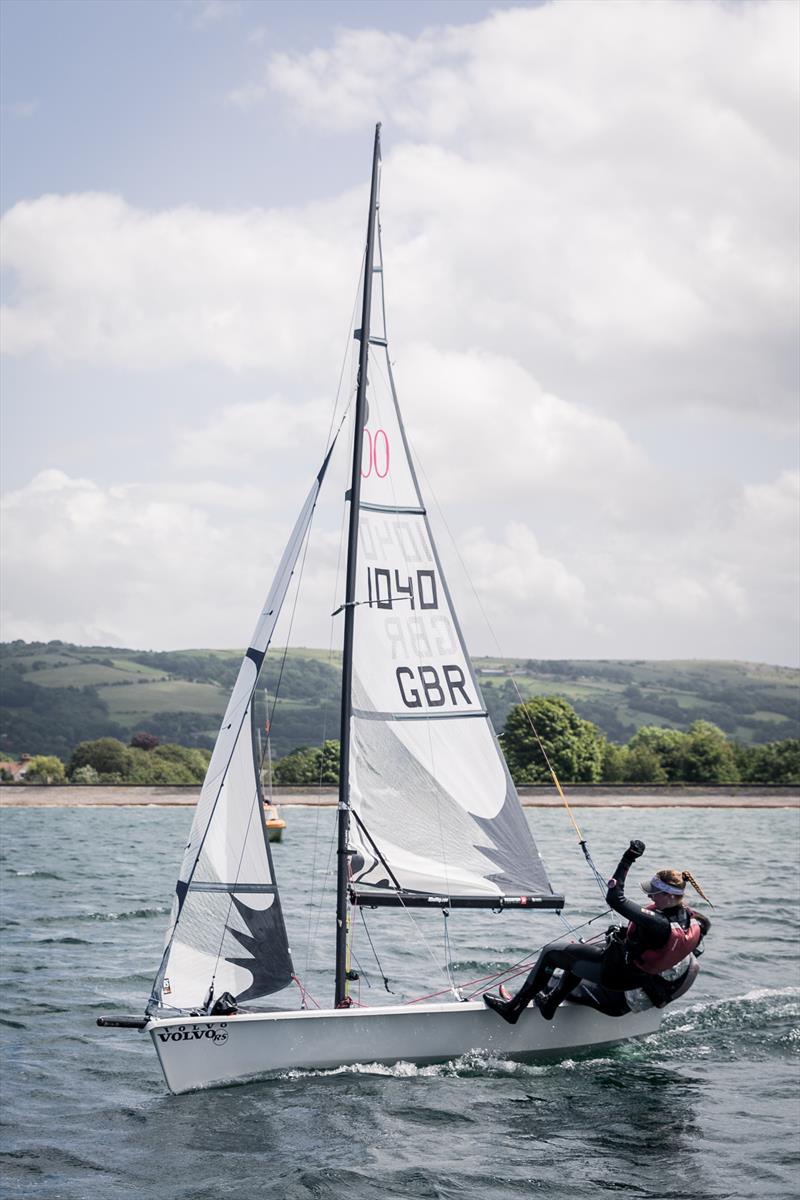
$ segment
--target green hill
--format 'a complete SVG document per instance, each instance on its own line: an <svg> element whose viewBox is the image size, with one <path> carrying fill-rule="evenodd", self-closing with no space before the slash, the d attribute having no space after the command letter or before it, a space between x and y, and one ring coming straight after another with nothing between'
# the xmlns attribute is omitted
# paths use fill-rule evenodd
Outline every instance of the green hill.
<svg viewBox="0 0 800 1200"><path fill-rule="evenodd" d="M0 755L9 757L23 752L68 757L77 741L108 735L127 740L134 731L147 730L164 740L211 748L241 659L241 650L152 652L21 641L0 644ZM641 725L657 725L686 730L698 717L712 722L748 746L800 736L800 670L740 662L684 661L505 660L481 658L474 662L496 729L501 730L511 706L533 695L560 695L615 742L626 742ZM295 648L269 656L263 677L270 700L272 753L278 758L300 745L320 745L325 738L338 737L339 656L313 649ZM267 700L260 689L257 716L263 729Z"/></svg>
<svg viewBox="0 0 800 1200"><path fill-rule="evenodd" d="M530 660L514 662L480 659L474 661L488 706L498 726L502 727L510 707L518 701L518 690L524 700L533 695L561 695L569 701L581 716L594 722L611 741L626 742L642 725L656 725L686 730L694 720L703 719L718 725L727 735L747 745L800 737L800 671L791 668L727 661L682 660L654 661L575 660Z"/></svg>

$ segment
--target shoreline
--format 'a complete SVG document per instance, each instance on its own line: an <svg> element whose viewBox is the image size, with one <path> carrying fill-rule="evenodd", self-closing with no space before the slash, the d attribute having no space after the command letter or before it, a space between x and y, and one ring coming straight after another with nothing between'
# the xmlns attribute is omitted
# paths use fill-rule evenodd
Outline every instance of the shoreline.
<svg viewBox="0 0 800 1200"><path fill-rule="evenodd" d="M564 791L572 808L621 807L648 808L676 807L683 808L800 809L800 789L795 786L753 787L741 785L691 786L657 786L577 785ZM170 787L110 785L8 785L0 785L0 808L39 808L130 807L173 808L194 806L199 798L200 787ZM273 788L272 800L276 805L290 807L335 807L339 801L336 787L308 788ZM522 807L556 808L564 803L550 785L518 788Z"/></svg>

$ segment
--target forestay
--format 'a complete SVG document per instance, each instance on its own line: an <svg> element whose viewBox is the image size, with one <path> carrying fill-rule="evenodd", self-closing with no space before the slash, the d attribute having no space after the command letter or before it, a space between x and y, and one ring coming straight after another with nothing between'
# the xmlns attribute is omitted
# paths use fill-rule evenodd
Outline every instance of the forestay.
<svg viewBox="0 0 800 1200"><path fill-rule="evenodd" d="M253 743L250 710L257 681L298 557L310 525L319 491L332 451L332 446L305 502L285 550L229 700L205 778L175 891L171 921L162 963L155 982L148 1011L164 1008L207 1009L214 998L228 991L240 1002L272 994L291 982L292 964L265 827Z"/></svg>
<svg viewBox="0 0 800 1200"><path fill-rule="evenodd" d="M394 903L402 892L404 903L423 893L461 902L560 906L563 898L554 896L493 731L466 649L438 558L400 416L389 357L384 314L382 257L378 240L370 331L369 373L361 473L351 721L350 790L353 895L365 903Z"/></svg>

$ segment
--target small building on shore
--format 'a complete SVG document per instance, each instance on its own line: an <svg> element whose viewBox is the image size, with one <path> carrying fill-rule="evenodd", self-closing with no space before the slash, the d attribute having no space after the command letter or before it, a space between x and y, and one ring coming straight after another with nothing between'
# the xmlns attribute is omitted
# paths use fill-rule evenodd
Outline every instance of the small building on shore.
<svg viewBox="0 0 800 1200"><path fill-rule="evenodd" d="M9 782L15 782L23 779L27 771L31 757L29 754L22 754L18 760L6 760L0 761L0 779Z"/></svg>

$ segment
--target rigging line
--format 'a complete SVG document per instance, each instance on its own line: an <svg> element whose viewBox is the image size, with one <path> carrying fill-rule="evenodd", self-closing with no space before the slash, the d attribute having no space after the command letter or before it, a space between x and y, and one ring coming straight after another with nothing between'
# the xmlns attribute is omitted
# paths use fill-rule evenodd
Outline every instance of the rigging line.
<svg viewBox="0 0 800 1200"><path fill-rule="evenodd" d="M361 966L354 948L357 923L353 920L348 919L347 944L347 954L346 959L348 975L348 982L358 982L358 1000L351 999L351 1004L360 1007L366 1006L361 1000L361 989L362 981L366 982L367 987L371 989L371 984L367 975ZM357 980L350 979L353 961L358 969L356 973Z"/></svg>
<svg viewBox="0 0 800 1200"><path fill-rule="evenodd" d="M352 354L351 332L354 325L366 257L366 246L362 255L345 341L345 345L327 438L329 445L339 403L346 366ZM311 927L313 919L316 882L317 855L319 842L320 804L316 804L311 873L311 889L309 899L309 913L307 927L305 965L305 974L309 970L312 944ZM327 730L328 702L330 698L331 683L330 678L326 681L323 703L323 732L320 760L320 777L318 787L322 786L321 778L323 767L324 748ZM350 386L350 397L342 415L336 435L340 432L352 405L354 388ZM340 539L334 595L337 591L341 568L341 558L343 525L340 530ZM333 655L333 623L331 621L328 656L328 664L330 668ZM321 919L322 903L318 908L316 936ZM332 843L329 843L327 871L330 865ZM305 990L301 988L301 1004L305 1005Z"/></svg>
<svg viewBox="0 0 800 1200"><path fill-rule="evenodd" d="M321 806L318 802L316 806L312 844L311 887L309 895L305 953L305 969L306 975L310 968L312 948L312 925L315 909L318 852L320 836ZM329 641L327 663L330 670L323 697L323 722L320 764L320 775L318 786L321 790L322 755L327 737L328 710L331 697L334 649L335 626L332 617L329 623ZM340 523L340 533L333 589L333 603L338 595L341 574L342 556L345 533L344 509L343 508ZM316 908L317 924L314 934L314 941L318 933L322 915L325 887L323 883L320 895L320 905ZM351 378L350 399L344 411L339 431L348 415L354 398L354 382ZM329 842L328 861L325 878L329 867L332 848Z"/></svg>
<svg viewBox="0 0 800 1200"><path fill-rule="evenodd" d="M311 994L296 974L292 974L292 979L299 988L301 995L301 1007L305 1009L306 1005L305 1002L307 997L310 999L317 1009L321 1009L321 1005Z"/></svg>
<svg viewBox="0 0 800 1200"><path fill-rule="evenodd" d="M396 994L390 989L388 978L384 970L371 936L368 927L365 914L363 908L359 905L359 909L365 933L373 953L378 970L381 975L385 989L390 994Z"/></svg>
<svg viewBox="0 0 800 1200"><path fill-rule="evenodd" d="M461 990L456 984L452 963L452 950L449 933L449 922L450 914L447 909L443 909L442 914L444 923L443 927L444 937L443 936L446 967L452 993L457 999L462 1000Z"/></svg>
<svg viewBox="0 0 800 1200"><path fill-rule="evenodd" d="M355 600L351 602L343 603L331 613L331 617L336 617L348 607L357 607L366 605L370 607L377 604L377 600ZM412 596L392 596L391 593L384 599L392 606L397 603L412 601ZM380 603L384 603L383 598Z"/></svg>
<svg viewBox="0 0 800 1200"><path fill-rule="evenodd" d="M535 956L537 958L547 949L562 939L558 937L544 943L538 951L533 951L504 970L471 982L463 986L470 987L476 983L484 982L491 979L503 983L519 976L524 972L529 972ZM599 913L583 922L571 931L574 932L592 924L596 921L606 917L611 910ZM468 995L467 999L471 999L481 991L486 989L480 988ZM582 942L590 939L576 939Z"/></svg>
<svg viewBox="0 0 800 1200"><path fill-rule="evenodd" d="M536 953L537 958L546 950L560 941L561 937L556 937L545 943L536 951L532 952L504 971L497 973L494 978L503 979L515 977L523 971L526 959L531 960ZM569 930L574 933L581 929L591 925L596 921L605 918L612 910L606 909ZM585 939L575 939L581 942Z"/></svg>
<svg viewBox="0 0 800 1200"><path fill-rule="evenodd" d="M305 539L287 634L287 641L282 657L280 670L275 690L275 696L269 716L269 722L271 727L277 703L299 597L304 570L311 538L310 536L316 511L315 506ZM250 833L254 813L258 811L261 802L260 777L257 781L250 814L241 847L233 882L238 883L241 868ZM210 986L213 989L228 923L233 905L233 891L229 892L228 908L222 927L222 931L213 969ZM248 707L254 705L257 688L257 680Z"/></svg>
<svg viewBox="0 0 800 1200"><path fill-rule="evenodd" d="M278 701L282 679L288 654L289 644L299 598L300 589L310 538L305 544L292 607L288 630L286 636L286 643L283 649L280 668L272 702L272 706L269 712L269 720L271 728Z"/></svg>
<svg viewBox="0 0 800 1200"><path fill-rule="evenodd" d="M309 523L300 564L288 628L286 635L286 643L283 649L279 674L275 688L271 707L268 713L268 719L271 727L278 702L281 684L287 658L290 640L299 600L303 575L311 540L311 535L316 514L316 503ZM344 423L348 410L346 409L341 419L336 435L337 437Z"/></svg>
<svg viewBox="0 0 800 1200"><path fill-rule="evenodd" d="M507 977L518 974L525 970L529 970L534 957L538 952L534 950L528 952L513 964L499 972L494 972L465 982L463 987L470 987L479 982ZM446 994L448 989L442 991L415 998L404 1003L411 1004L418 1003L436 996Z"/></svg>
<svg viewBox="0 0 800 1200"><path fill-rule="evenodd" d="M401 891L401 886L395 875L375 841L370 834L356 809L352 808L351 813L359 830L371 847L378 859L385 869L398 893Z"/></svg>
<svg viewBox="0 0 800 1200"><path fill-rule="evenodd" d="M356 920L349 920L348 927L347 964L348 974L352 974L352 964L355 962L358 987L358 1000L352 1002L362 1006L361 996L362 982L365 982L367 987L371 989L371 984L368 976L362 967L354 949L357 924ZM356 982L351 979L350 982Z"/></svg>
<svg viewBox="0 0 800 1200"><path fill-rule="evenodd" d="M530 714L527 709L516 680L512 673L510 678L519 702L524 711L558 794L563 803L574 828L583 853L602 891L605 892L605 883L600 873L591 859L585 839L579 827L555 770L550 761L544 746ZM441 521L442 521L488 630L495 644L499 657L504 657L497 637L441 507L437 497L418 454L415 454L417 463L425 479L428 491L432 497Z"/></svg>
<svg viewBox="0 0 800 1200"><path fill-rule="evenodd" d="M387 359L388 357L388 330L386 318L385 289L385 272L382 242L382 227L379 209L377 223L377 242L378 256L380 264L380 284L381 312L384 336L387 346Z"/></svg>
<svg viewBox="0 0 800 1200"><path fill-rule="evenodd" d="M337 829L334 821L328 841L328 852L323 874L323 884L321 890L320 903L316 908L316 921L312 940L311 931L315 911L313 903L309 903L309 909L306 945L306 972L308 972L311 960L312 944L316 943L322 921L324 907L322 900L326 892L325 881L330 878L334 844L337 837ZM343 508L341 521L336 573L334 584L334 599L338 592L341 570L346 523ZM312 871L314 880L316 880L316 868L319 839L319 829L321 818L321 805L317 804L316 809ZM329 627L328 665L331 665L333 657L334 621L331 617ZM327 732L327 704L324 713L324 731ZM352 398L344 416L349 412L352 402Z"/></svg>
<svg viewBox="0 0 800 1200"><path fill-rule="evenodd" d="M351 958L358 970L359 992L360 990L360 985L362 981L370 991L372 989L372 985L366 971L361 964L359 959L351 945L350 950Z"/></svg>
<svg viewBox="0 0 800 1200"><path fill-rule="evenodd" d="M362 257L358 275L351 315L348 324L345 342L345 349L342 361L332 414L328 432L328 438L327 445L330 445L331 431L334 425L347 361L352 351L352 330L355 323L355 319L361 288L362 279L364 272L366 253L366 245ZM345 417L349 408L349 403L345 411Z"/></svg>
<svg viewBox="0 0 800 1200"><path fill-rule="evenodd" d="M472 987L476 984L494 980L504 982L516 977L524 972L529 972L535 957L561 939L556 938L544 943L540 950L530 951L517 961L501 971L495 972L467 981L462 985L462 989ZM579 925L572 928L573 932L592 924L596 921L608 916L611 910L606 909L583 922ZM409 1005L419 1003L446 994L449 989L424 995L404 1002ZM467 996L468 1001L485 988L481 988ZM593 939L579 939L588 941Z"/></svg>
<svg viewBox="0 0 800 1200"><path fill-rule="evenodd" d="M305 969L308 974L311 958L312 938L311 933L314 914L314 899L316 884L316 872L321 814L321 806L317 803L315 817L312 859L312 887L310 895L307 928ZM345 509L343 504L340 522L340 534L333 591L333 603L338 595L342 571L342 562L346 528ZM323 705L323 751L327 733L328 703L330 699L331 685L330 677L327 683ZM334 653L335 623L331 615L329 626L328 665L332 670L332 665ZM314 930L314 941L316 941L322 920L323 906L322 900L325 894L325 887L323 882L319 904L316 909L316 926ZM328 878L336 829L335 824L328 846L328 858L323 879ZM352 379L350 400L343 416L343 420L348 416L354 396Z"/></svg>
<svg viewBox="0 0 800 1200"><path fill-rule="evenodd" d="M492 973L464 982L461 990L472 987L477 984L484 984L489 981L499 981L504 983L522 974L530 971L534 958L542 951L531 951L502 971ZM578 926L570 927L570 931L574 932L608 915L612 911L609 909L597 914ZM425 995L405 1002L409 1004L417 1003L447 994L447 988L445 990ZM543 950L554 944L558 939L553 939L542 946ZM479 993L476 991L468 994L467 999L471 999ZM599 934L590 939L579 939L588 942L604 935ZM481 987L478 991L486 990Z"/></svg>
<svg viewBox="0 0 800 1200"><path fill-rule="evenodd" d="M402 896L398 893L400 907L410 921L414 928L414 932L419 942L429 954L434 964L437 973L441 974L448 984L448 988L445 990L450 990L449 984L450 982L446 974L442 969L441 964L437 957L431 948L426 937L417 923L410 908L405 903Z"/></svg>
<svg viewBox="0 0 800 1200"><path fill-rule="evenodd" d="M332 874L332 861L334 848L337 838L336 822L331 825L331 832L328 843L328 854L323 873L323 880L329 880ZM324 906L321 902L317 907L316 914L316 924L314 928L313 941L317 940L323 915ZM310 962L311 948L312 941L310 936L307 945L307 961ZM314 909L309 905L309 927ZM324 896L326 889L323 882L322 895ZM318 811L321 806L317 805Z"/></svg>

